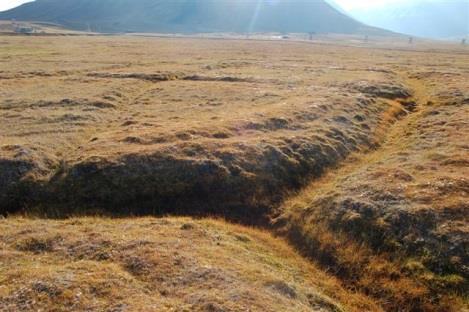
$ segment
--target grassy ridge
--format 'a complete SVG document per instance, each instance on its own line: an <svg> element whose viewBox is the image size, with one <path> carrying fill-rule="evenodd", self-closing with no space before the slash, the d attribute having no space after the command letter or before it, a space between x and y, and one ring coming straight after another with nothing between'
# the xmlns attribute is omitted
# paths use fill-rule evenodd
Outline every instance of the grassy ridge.
<svg viewBox="0 0 469 312"><path fill-rule="evenodd" d="M406 108L392 99L407 98L410 94L393 73L365 66L351 56L342 63L351 70L333 66L324 69L322 64L344 54L327 46L319 48L300 44L247 43L242 41L221 42L211 41L209 50L203 40L158 40L131 38L49 38L47 44L37 37L27 42L19 38L9 38L2 57L8 57L19 42L29 48L18 50L2 77L7 87L2 105L2 144L0 154L2 161L1 210L8 213L33 208L52 217L86 213L85 209L122 215L175 213L194 214L217 214L251 223L263 223L267 212L291 191L299 188L328 168L337 164L351 153L375 145L382 133ZM201 56L194 60L183 48L189 46ZM232 59L232 50L246 51L244 56ZM272 60L266 61L263 54L269 48ZM364 54L356 48L353 52L359 59ZM292 59L285 59L284 52L289 51ZM74 49L86 43L85 51ZM137 62L133 57L135 52L141 54ZM58 69L65 60L69 67ZM22 71L25 62L31 72Z"/></svg>
<svg viewBox="0 0 469 312"><path fill-rule="evenodd" d="M464 159L469 156L463 142L468 135L467 117L469 112L467 106L467 91L461 78L453 79L449 88L442 92L440 75L432 74L427 76L415 75L409 83L416 92L416 112L409 118L395 125L386 142L379 150L365 156L359 155L341 168L329 174L286 202L282 209L283 215L277 221L295 244L313 259L318 259L325 266L330 268L345 281L382 300L385 310L458 311L467 304L464 297L469 288L467 266L467 222L468 174Z"/></svg>

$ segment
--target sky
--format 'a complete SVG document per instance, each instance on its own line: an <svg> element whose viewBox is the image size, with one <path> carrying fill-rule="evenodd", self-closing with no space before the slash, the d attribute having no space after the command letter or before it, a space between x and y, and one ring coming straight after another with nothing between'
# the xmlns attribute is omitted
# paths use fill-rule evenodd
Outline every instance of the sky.
<svg viewBox="0 0 469 312"><path fill-rule="evenodd" d="M351 10L364 9L368 7L374 6L378 6L399 2L403 2L403 0L335 0L336 3L340 5L343 9L347 11ZM411 1L413 0L409 0L407 2Z"/></svg>

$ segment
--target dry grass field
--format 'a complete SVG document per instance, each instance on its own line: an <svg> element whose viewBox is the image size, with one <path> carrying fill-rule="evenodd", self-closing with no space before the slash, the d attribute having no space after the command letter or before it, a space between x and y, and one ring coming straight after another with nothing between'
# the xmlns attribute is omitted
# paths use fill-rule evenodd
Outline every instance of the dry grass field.
<svg viewBox="0 0 469 312"><path fill-rule="evenodd" d="M16 218L0 224L0 311L293 311L349 311L380 310L374 303L362 295L345 290L340 283L300 257L286 243L260 231L218 221L198 221L180 218L117 220L88 218L63 221L37 220Z"/></svg>
<svg viewBox="0 0 469 312"><path fill-rule="evenodd" d="M390 127L386 136L379 148L366 153L354 154L338 168L332 170L286 201L279 209L280 216L275 221L283 233L306 254L336 271L342 279L382 299L385 309L396 310L404 306L411 310L426 310L459 311L467 302L469 270L469 178L469 86L469 63L467 57L462 57L458 63L458 57L447 55L447 62L433 54L432 63L426 63L428 59L417 53L408 57L408 66L401 66L407 76L406 84L413 92L411 99L415 104L412 114ZM462 298L463 303L455 304L455 298Z"/></svg>
<svg viewBox="0 0 469 312"><path fill-rule="evenodd" d="M11 211L38 203L47 203L50 214L59 215L72 209L83 212L83 207L105 208L115 213L148 213L174 211L219 213L221 208L238 216L258 216L274 203L279 202L289 190L296 189L354 151L375 145L383 130L406 110L397 100L410 96L400 77L384 65L366 63L359 57L368 58L369 51L278 42L216 41L189 39L155 39L107 37L41 37L37 38L5 37L1 41L2 81L1 132L2 182L3 209ZM17 203L26 198L29 203Z"/></svg>
<svg viewBox="0 0 469 312"><path fill-rule="evenodd" d="M0 36L0 213L8 217L0 221L0 310L53 310L138 311L143 310L206 311L462 311L468 304L469 91L469 50L461 46L426 42L407 46L326 39L320 42L101 36ZM275 239L260 231L218 221L170 218L156 219L121 219L79 218L59 221L18 218L15 214L55 218L93 216L185 215L226 218L244 224L268 227L277 235ZM278 237L283 237L309 260L302 260Z"/></svg>

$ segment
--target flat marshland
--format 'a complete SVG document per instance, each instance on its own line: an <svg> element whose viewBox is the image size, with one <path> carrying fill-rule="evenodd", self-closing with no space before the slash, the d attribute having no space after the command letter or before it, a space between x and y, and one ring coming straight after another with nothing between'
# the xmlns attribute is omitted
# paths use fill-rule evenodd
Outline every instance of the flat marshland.
<svg viewBox="0 0 469 312"><path fill-rule="evenodd" d="M469 50L462 46L435 43L409 46L348 46L342 42L313 43L309 42L88 36L0 36L0 212L8 218L0 220L0 311L32 310L193 311L459 311L467 306L468 279L469 105ZM269 228L276 237L256 229L205 219L214 216L250 226ZM181 219L181 214L199 218ZM149 215L159 218L134 218Z"/></svg>

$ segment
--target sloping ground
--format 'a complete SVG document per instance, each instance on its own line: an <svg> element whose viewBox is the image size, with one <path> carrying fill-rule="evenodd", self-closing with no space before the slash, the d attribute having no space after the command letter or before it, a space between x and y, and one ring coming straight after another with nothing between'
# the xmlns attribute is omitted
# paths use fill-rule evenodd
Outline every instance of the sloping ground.
<svg viewBox="0 0 469 312"><path fill-rule="evenodd" d="M330 171L325 177L315 182L283 205L277 223L296 245L312 258L335 271L337 276L374 297L378 297L386 310L427 311L460 311L467 306L467 294L469 290L468 252L469 238L468 218L469 214L469 154L468 150L469 126L469 91L467 84L469 77L468 63L453 62L451 68L445 67L446 71L409 68L409 85L414 91L415 113L394 125L382 147L368 154L358 154L339 169Z"/></svg>
<svg viewBox="0 0 469 312"><path fill-rule="evenodd" d="M49 35L59 35L63 34L72 35L81 35L92 34L63 28L56 24L50 23L32 22L18 22L10 20L0 20L0 33L3 35L12 34L21 35L25 35L24 31L26 30L26 34ZM21 28L23 28L23 33L21 33Z"/></svg>
<svg viewBox="0 0 469 312"><path fill-rule="evenodd" d="M359 49L351 49L349 55L333 47L315 47L310 45L260 42L119 38L109 38L3 38L6 44L1 56L4 68L0 74L2 85L0 158L1 162L0 208L4 212L35 209L52 216L105 210L114 214L181 213L222 215L258 224L273 204L280 202L290 190L297 189L354 151L374 146L383 132L406 108L394 100L408 97L410 93L393 72L361 64L361 59L368 56Z"/></svg>
<svg viewBox="0 0 469 312"><path fill-rule="evenodd" d="M335 279L327 275L300 257L281 240L275 239L266 233L216 221L167 218L157 219L110 220L86 218L63 221L37 220L11 218L0 222L0 311L233 311L319 311L324 312L380 310L366 297L345 290Z"/></svg>

